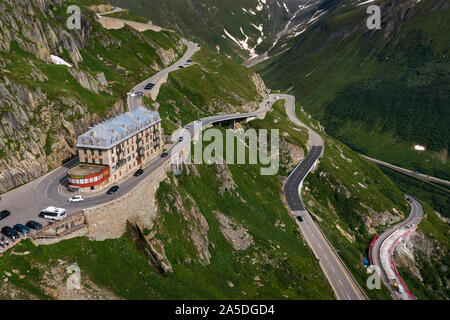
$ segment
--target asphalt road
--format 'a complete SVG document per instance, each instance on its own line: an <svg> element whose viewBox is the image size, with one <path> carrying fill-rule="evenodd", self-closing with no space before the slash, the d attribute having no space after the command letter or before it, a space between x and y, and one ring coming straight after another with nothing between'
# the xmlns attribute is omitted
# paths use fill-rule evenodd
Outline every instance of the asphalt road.
<svg viewBox="0 0 450 320"><path fill-rule="evenodd" d="M410 196L406 196L412 200L410 201L411 211L409 217L392 228L382 233L374 243L371 249L370 253L372 264L378 266L381 270L381 279L391 292L393 298L396 299L408 300L410 298L406 291L402 294L393 288L390 279L392 279L401 285L401 281L397 276L391 263L391 253L398 240L416 227L421 222L423 215L423 210L421 204Z"/></svg>
<svg viewBox="0 0 450 320"><path fill-rule="evenodd" d="M1 195L0 206L0 211L6 209L13 213L8 217L0 221L0 228L7 226L12 226L18 223L24 224L29 220L34 220L39 222L46 226L50 221L37 217L40 211L50 205L67 209L69 215L76 213L82 210L106 203L110 201L121 197L132 190L137 184L165 162L170 160L170 156L166 158L157 158L145 169L145 173L141 176L137 178L131 177L119 183L120 191L112 195L107 195L103 192L91 197L86 197L86 201L79 203L69 203L67 199L71 195L67 192L61 192L61 185L67 180L66 176L67 170L78 164L78 159L74 159L42 177L27 184L11 191ZM197 44L186 40L182 41L188 46L186 51L182 58L172 65L146 80L137 85L131 92L144 91L144 86L149 82L156 83L166 75L174 70L178 70L180 65L184 65L200 48ZM143 102L141 98L129 95L127 101L129 110L133 110L139 106L143 106Z"/></svg>
<svg viewBox="0 0 450 320"><path fill-rule="evenodd" d="M297 125L307 128L312 142L312 145L308 154L291 173L286 180L283 187L283 191L290 209L296 220L305 239L319 261L319 264L333 289L336 296L339 300L365 300L366 296L361 289L337 254L313 220L305 208L300 192L304 179L315 166L323 151L323 138L298 119L295 114L295 97L287 95L279 95L280 98L286 99L286 111L291 121ZM302 222L297 220L298 215L304 218Z"/></svg>
<svg viewBox="0 0 450 320"><path fill-rule="evenodd" d="M199 45L195 43L186 40L182 40L187 46L187 50L183 56L183 57L173 64L159 72L155 75L147 79L135 86L129 94L127 101L129 110L133 110L138 107L143 105L142 99L143 98L133 94L137 92L149 93L156 89L156 87L151 90L144 90L145 86L149 83L157 84L160 80L171 72L178 70L180 66L187 67L191 64L187 64L187 62L195 53L201 49Z"/></svg>
<svg viewBox="0 0 450 320"><path fill-rule="evenodd" d="M121 188L118 192L111 195L107 195L105 190L101 193L90 196L85 196L85 201L77 203L69 203L68 198L76 193L70 193L64 185L67 179L66 174L69 169L78 164L78 159L74 159L42 177L27 184L2 195L0 202L0 210L8 209L12 215L0 221L0 228L7 226L12 226L18 223L24 224L29 220L34 220L42 223L44 227L49 224L49 221L38 217L40 211L50 205L58 207L66 208L69 216L89 208L104 204L122 197L131 191L143 180L150 175L158 168L171 160L171 156L179 149L190 143L190 139L185 139L181 142L178 142L170 147L167 151L170 156L163 158L157 158L150 163L144 170L144 174L139 177L132 176L117 184ZM208 125L222 121L236 119L241 119L255 116L270 109L270 104L276 101L275 97L271 96L268 100L263 101L257 111L243 114L239 113L206 117L201 119L200 126L194 126L194 122L190 124L190 129L186 129L194 138L194 128L201 130ZM137 85L133 90L135 92L142 89L149 82L156 82L169 72L180 69L177 66L185 64L186 60L190 59L192 55L200 49L195 43L184 41L188 45L188 49L184 56L173 65ZM142 99L129 96L128 101L130 110L140 106L144 106Z"/></svg>
<svg viewBox="0 0 450 320"><path fill-rule="evenodd" d="M450 181L423 174L400 167L383 161L368 157L363 155L364 158L376 164L381 165L402 173L409 175L418 179L436 183L448 186L450 186Z"/></svg>

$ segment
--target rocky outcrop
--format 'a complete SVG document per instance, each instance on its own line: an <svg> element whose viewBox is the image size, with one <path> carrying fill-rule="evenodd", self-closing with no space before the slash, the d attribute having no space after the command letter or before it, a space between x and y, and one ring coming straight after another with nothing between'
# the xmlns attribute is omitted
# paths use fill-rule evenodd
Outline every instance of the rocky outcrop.
<svg viewBox="0 0 450 320"><path fill-rule="evenodd" d="M82 87L93 92L98 93L101 91L107 91L108 83L105 77L104 73L98 73L96 79L88 73L86 72L74 69L70 69L69 72Z"/></svg>
<svg viewBox="0 0 450 320"><path fill-rule="evenodd" d="M448 290L450 286L448 279L448 265L446 261L448 256L448 248L441 242L424 234L421 230L416 230L407 237L401 240L395 249L394 256L396 266L400 267L411 272L413 276L419 280L423 284L427 291L437 294L443 298L448 299ZM430 269L435 272L430 273Z"/></svg>
<svg viewBox="0 0 450 320"><path fill-rule="evenodd" d="M221 226L220 229L222 233L227 240L233 247L236 250L246 251L253 243L253 238L248 232L241 224L237 223L232 219L217 211L213 211L213 213L219 221Z"/></svg>
<svg viewBox="0 0 450 320"><path fill-rule="evenodd" d="M226 192L234 191L237 187L237 186L234 181L232 174L227 165L223 164L219 165L216 165L217 171L217 178L221 183L222 184L219 189L219 193L222 197Z"/></svg>
<svg viewBox="0 0 450 320"><path fill-rule="evenodd" d="M281 167L287 172L291 172L295 167L304 157L304 152L302 148L300 147L290 143L283 139L281 139L280 144L280 153Z"/></svg>

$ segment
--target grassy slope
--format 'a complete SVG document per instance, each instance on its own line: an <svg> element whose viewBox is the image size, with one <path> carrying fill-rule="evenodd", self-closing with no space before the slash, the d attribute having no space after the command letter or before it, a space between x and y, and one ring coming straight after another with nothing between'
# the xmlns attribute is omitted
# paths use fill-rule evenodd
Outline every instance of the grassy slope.
<svg viewBox="0 0 450 320"><path fill-rule="evenodd" d="M198 165L199 176L185 172L175 179L171 174L169 179L162 183L157 193L157 199L160 210L158 218L151 232L164 243L166 255L175 271L162 277L153 272L142 253L136 250L127 235L115 241L93 242L83 238L65 241L55 245L36 247L28 242L19 245L14 251L31 251L28 255L20 256L8 254L0 259L0 271L10 271L14 268L27 277L21 280L14 276L9 279L17 287L41 298L49 298L40 287L43 271L58 265L58 259L78 264L84 277L126 299L320 299L333 299L333 294L312 253L301 237L296 225L281 199L281 186L277 176L261 176L258 165L229 165L237 189L233 192L228 192L222 197L217 197L221 183L216 177L217 171L216 166ZM211 263L206 267L197 261L197 252L190 238L191 230L197 228L198 221L192 222L174 207L173 199L179 194L183 200L183 207L187 210L197 206L208 222L209 250L211 254ZM245 251L235 251L220 232L220 224L212 213L213 209L221 212L246 228L254 240L254 244ZM295 139L302 140L300 133ZM232 282L234 286L230 288L228 281Z"/></svg>
<svg viewBox="0 0 450 320"><path fill-rule="evenodd" d="M158 110L162 118L171 120L163 123L164 128L166 133L170 133L176 128L175 124L179 119L184 124L204 116L216 114L226 111L232 112L234 108L238 107L248 102L262 100L253 82L254 73L233 61L206 49L203 49L194 55L192 59L196 64L188 68L170 73L168 83L162 85L157 101L160 105Z"/></svg>
<svg viewBox="0 0 450 320"><path fill-rule="evenodd" d="M448 251L440 256L435 256L425 257L422 253L417 255L415 259L419 264L419 269L423 282L417 278L407 269L398 266L398 271L410 290L418 300L431 299L437 300L442 299L449 299L450 291L448 287L450 279L449 271L450 263L450 256ZM439 246L446 248L450 248L450 240L448 236L449 225L444 222L435 214L433 209L427 204L422 202L424 210L424 218L419 226L419 230L428 237L439 241Z"/></svg>
<svg viewBox="0 0 450 320"><path fill-rule="evenodd" d="M257 130L264 129L279 129L280 139L302 148L305 154L307 153L306 143L308 139L308 133L306 129L294 127L286 115L285 108L285 104L284 100L280 100L273 104L272 111L267 113L265 118L256 120L249 123L245 128L250 127ZM287 176L291 172L287 172L285 168L288 163L283 163L283 160L280 156L280 169L279 174L282 176ZM286 132L289 136L283 136ZM284 160L291 162L291 159ZM301 129L299 131L294 129Z"/></svg>
<svg viewBox="0 0 450 320"><path fill-rule="evenodd" d="M188 38L203 42L209 49L215 50L218 45L222 54L232 57L238 61L242 61L242 56L247 56L249 52L243 50L228 37L224 37L224 28L234 37L239 40L246 39L240 30L241 26L243 31L249 38L248 43L250 47L254 47L261 33L252 24L257 26L264 24L264 40L255 50L260 53L268 49L271 45L277 31L284 26L288 18L284 7L280 7L273 1L269 0L271 17L268 18L269 12L265 6L260 12L256 10L258 0L230 0L226 1L218 0L199 1L173 0L168 0L161 2L138 0L131 2L127 0L112 0L111 3L120 7L140 12L147 17L155 24L174 30ZM284 1L292 13L297 5L296 1ZM256 14L245 13L242 9L252 9Z"/></svg>
<svg viewBox="0 0 450 320"><path fill-rule="evenodd" d="M158 193L159 203L170 203L169 194L180 193L188 210L192 204L184 195L189 194L198 206L208 222L209 226L210 251L212 256L211 265L205 268L196 263L189 265L184 262L186 258L194 258L196 254L192 244L186 236L178 237L189 233L190 228L181 214L171 207L169 211L162 210L157 238L163 240L166 245L166 253L170 261L177 261L174 267L177 275L183 275L175 290L183 292L184 288L189 287L188 297L199 298L207 298L260 299L264 298L283 299L284 295L292 299L331 299L333 295L310 250L302 240L294 222L280 199L281 188L277 177L260 176L258 166L229 166L238 187L237 191L239 195L228 193L221 197L217 196L219 187L215 167L204 165L198 167L201 178L184 175L179 178L179 187L166 183L162 185ZM211 210L218 210L246 227L256 243L246 251L234 251L231 246L223 237L219 229L219 225ZM253 279L260 276L263 287L258 287ZM275 226L277 221L286 225L283 230ZM230 280L235 286L231 288L225 284Z"/></svg>
<svg viewBox="0 0 450 320"><path fill-rule="evenodd" d="M415 196L414 191L428 199L439 195L429 195L424 190L420 190L421 182L412 183L407 179L407 186L399 181L403 181L405 177L394 177L394 181L398 187L378 168L362 159L359 155L342 144L325 135L325 156L321 160L317 171L307 177L302 194L309 210L319 216L323 221L316 221L331 242L362 287L366 288L367 275L362 263L362 257L367 257L368 247L373 237L363 225L364 220L360 218L360 212L367 212L357 203L362 202L378 212L385 210L393 212L392 207L409 215L410 208L399 190ZM445 255L438 257L433 257L431 265L420 257L416 257L421 266L421 272L426 282L427 286L413 276L411 272L400 267L399 271L413 293L420 299L446 299L449 291L437 284L436 279L444 279L442 283L448 283L448 272L443 272L442 265L449 266L449 255ZM418 229L434 241L434 248L449 247L449 241L448 236L449 226L439 219L427 203L422 202L425 212L424 218ZM365 290L370 299L390 299L389 291L383 286L381 291L377 290ZM343 186L351 192L352 196L347 200L335 189ZM336 227L336 223L349 234L355 235L355 242L350 242ZM308 119L304 114L297 109L297 116L314 127L317 123ZM374 228L378 234L391 226L381 226ZM444 196L437 201L445 206L445 199L449 198ZM345 158L352 159L351 164L341 157L341 149ZM359 186L359 182L367 186L367 190Z"/></svg>
<svg viewBox="0 0 450 320"><path fill-rule="evenodd" d="M419 200L426 202L432 206L434 210L435 210L445 217L450 218L450 204L449 191L447 188L431 183L415 179L409 176L397 172L385 167L380 166L380 168L390 179L394 181L399 188L403 192L410 195Z"/></svg>
<svg viewBox="0 0 450 320"><path fill-rule="evenodd" d="M395 215L394 208L399 212L407 213L409 209L403 195L389 179L375 166L369 163L347 147L325 135L325 149L323 158L321 158L317 170L306 178L302 192L302 196L309 212L314 213L316 222L322 230L370 299L390 299L388 289L383 286L381 290L367 290L366 281L368 276L363 265L363 257L367 257L368 246L374 235L369 233L363 215L368 214L368 210L360 204L362 203L378 212L388 211ZM312 122L297 107L297 116L303 121L315 127L318 123ZM352 241L348 240L337 227L338 226L347 234L354 237ZM382 226L374 228L378 232L384 230ZM346 198L344 189L350 193L350 197ZM365 188L359 184L363 184Z"/></svg>
<svg viewBox="0 0 450 320"><path fill-rule="evenodd" d="M377 158L413 169L444 177L449 176L448 165L441 161L448 147L446 121L440 121L448 118L448 100L444 88L448 87L448 44L439 30L448 29L447 12L430 10L435 4L431 2L420 2L413 7L414 17L400 22L393 9L389 8L389 16L385 20L393 23L399 29L389 41L384 39L386 27L377 33L369 33L363 24L366 16L365 7L349 6L335 10L324 17L324 21L311 25L305 33L289 42L291 50L257 67L270 87L284 89L294 86L292 90L302 105L324 124L328 133L340 139L355 149ZM371 91L367 89L375 83L379 84L376 92L389 93L389 101L382 100L383 95L374 96L366 103L357 103ZM435 150L419 153L412 150L412 143L422 143ZM411 100L411 93L425 91L430 93L424 102L420 99ZM356 117L365 107L378 111L376 117L362 111L361 117ZM407 110L406 114L397 111ZM431 106L426 104L435 100Z"/></svg>
<svg viewBox="0 0 450 320"><path fill-rule="evenodd" d="M127 20L134 21L142 23L148 23L148 18L143 17L137 14L132 11L121 11L123 12L118 12L106 15L106 17L109 17L114 18Z"/></svg>

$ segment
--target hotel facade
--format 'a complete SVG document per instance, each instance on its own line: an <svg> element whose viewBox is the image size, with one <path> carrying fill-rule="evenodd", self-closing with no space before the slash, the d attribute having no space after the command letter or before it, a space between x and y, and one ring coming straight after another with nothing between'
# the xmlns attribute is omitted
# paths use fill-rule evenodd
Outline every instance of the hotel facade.
<svg viewBox="0 0 450 320"><path fill-rule="evenodd" d="M69 189L83 193L95 192L126 178L139 169L144 167L152 160L159 156L162 152L162 131L160 114L141 107L132 111L122 114L91 128L85 133L78 137L76 146L78 150L79 164L68 171L68 183Z"/></svg>

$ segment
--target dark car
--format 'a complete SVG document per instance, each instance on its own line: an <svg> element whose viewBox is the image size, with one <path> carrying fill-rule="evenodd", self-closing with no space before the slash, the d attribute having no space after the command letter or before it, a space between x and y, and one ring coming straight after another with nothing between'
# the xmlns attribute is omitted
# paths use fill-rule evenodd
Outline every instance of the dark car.
<svg viewBox="0 0 450 320"><path fill-rule="evenodd" d="M179 66L178 68L183 69L184 67L183 66Z"/></svg>
<svg viewBox="0 0 450 320"><path fill-rule="evenodd" d="M153 83L149 83L143 88L146 90L151 90L155 85Z"/></svg>
<svg viewBox="0 0 450 320"><path fill-rule="evenodd" d="M0 220L4 219L9 216L10 216L11 212L10 214L10 211L6 210L4 210L0 212Z"/></svg>
<svg viewBox="0 0 450 320"><path fill-rule="evenodd" d="M168 154L169 153L165 152L161 155L161 158L164 158L168 156Z"/></svg>
<svg viewBox="0 0 450 320"><path fill-rule="evenodd" d="M42 229L42 225L39 223L35 221L31 220L27 222L26 225L28 227L31 229L38 230Z"/></svg>
<svg viewBox="0 0 450 320"><path fill-rule="evenodd" d="M142 169L140 169L136 171L134 175L136 177L137 177L141 176L144 172L144 170Z"/></svg>
<svg viewBox="0 0 450 320"><path fill-rule="evenodd" d="M19 237L19 233L18 235L17 231L10 227L6 226L2 228L1 233L6 236L13 240L17 239Z"/></svg>
<svg viewBox="0 0 450 320"><path fill-rule="evenodd" d="M189 59L188 58L187 62L190 63L193 61Z"/></svg>
<svg viewBox="0 0 450 320"><path fill-rule="evenodd" d="M22 224L16 224L13 228L18 232L19 232L26 233L24 232L28 233L30 232L30 228L29 227Z"/></svg>
<svg viewBox="0 0 450 320"><path fill-rule="evenodd" d="M137 94L135 95L139 96L143 96L143 92L139 91L135 93Z"/></svg>
<svg viewBox="0 0 450 320"><path fill-rule="evenodd" d="M297 220L300 222L303 222L303 218L301 216L297 216Z"/></svg>
<svg viewBox="0 0 450 320"><path fill-rule="evenodd" d="M118 191L119 190L119 186L114 186L110 188L107 192L107 194L111 195L112 194Z"/></svg>

